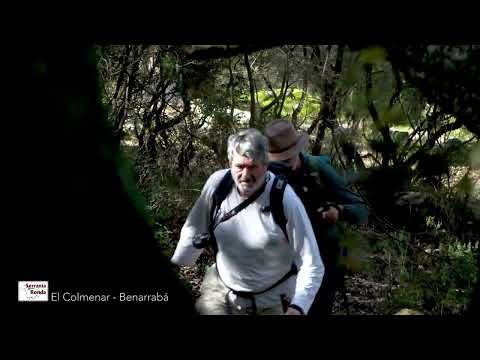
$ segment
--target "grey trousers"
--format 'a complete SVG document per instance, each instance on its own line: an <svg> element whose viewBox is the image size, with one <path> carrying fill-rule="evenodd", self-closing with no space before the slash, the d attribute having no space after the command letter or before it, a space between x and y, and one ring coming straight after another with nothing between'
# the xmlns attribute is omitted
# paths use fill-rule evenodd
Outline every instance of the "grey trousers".
<svg viewBox="0 0 480 360"><path fill-rule="evenodd" d="M200 315L251 315L252 313L251 301L247 300L246 304L239 304L232 301L230 296L231 292L224 284L218 275L215 264L207 269L202 283L200 289L201 295L196 302L196 309ZM281 315L284 313L281 303L277 306L267 308L257 307L256 311L256 315Z"/></svg>

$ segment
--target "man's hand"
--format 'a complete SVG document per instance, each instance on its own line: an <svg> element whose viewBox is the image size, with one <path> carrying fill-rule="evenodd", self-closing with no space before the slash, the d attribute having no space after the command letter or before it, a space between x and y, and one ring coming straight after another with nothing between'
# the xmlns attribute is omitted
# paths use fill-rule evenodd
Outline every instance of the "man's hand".
<svg viewBox="0 0 480 360"><path fill-rule="evenodd" d="M319 212L322 219L331 224L337 223L339 215L339 212L335 207L331 206L326 211L324 207L320 207L320 208L316 210ZM343 206L339 205L340 209L341 208Z"/></svg>
<svg viewBox="0 0 480 360"><path fill-rule="evenodd" d="M284 315L302 315L301 312L296 309L289 307L288 306L286 313L285 311Z"/></svg>

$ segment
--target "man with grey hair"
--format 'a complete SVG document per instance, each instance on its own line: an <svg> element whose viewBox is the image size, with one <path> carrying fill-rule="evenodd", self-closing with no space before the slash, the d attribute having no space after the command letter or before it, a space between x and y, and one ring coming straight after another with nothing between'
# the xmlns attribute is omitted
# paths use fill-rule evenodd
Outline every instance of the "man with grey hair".
<svg viewBox="0 0 480 360"><path fill-rule="evenodd" d="M181 232L180 239L171 261L177 265L193 265L206 245L201 245L203 240L213 247L216 263L207 270L201 286L201 295L196 304L197 311L201 314L215 314L224 315L235 314L272 315L276 314L297 315L307 313L322 281L324 269L310 221L300 200L289 185L283 184L283 198L280 202L286 222L283 227L279 225L270 210L272 189L281 183L272 172L267 172L268 141L257 129L245 129L228 138L228 154L230 169L220 170L211 175L204 186L200 196L190 212ZM224 198L217 204L219 189L227 184Z"/></svg>

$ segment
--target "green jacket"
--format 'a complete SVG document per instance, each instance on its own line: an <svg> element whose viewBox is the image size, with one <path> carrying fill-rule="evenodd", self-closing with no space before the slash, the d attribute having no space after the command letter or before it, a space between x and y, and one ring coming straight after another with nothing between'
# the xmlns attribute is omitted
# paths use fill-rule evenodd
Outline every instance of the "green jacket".
<svg viewBox="0 0 480 360"><path fill-rule="evenodd" d="M349 189L343 177L338 174L331 164L329 157L324 155L318 156L314 156L306 154L299 154L303 165L289 181L301 199L309 215L316 234L318 239L323 242L325 238L329 238L339 240L343 232L345 223L354 224L358 224L365 223L368 218L368 210L360 196ZM343 210L340 215L339 220L336 224L329 224L325 222L319 221L319 217L315 216L316 210L327 202L332 202L343 206Z"/></svg>

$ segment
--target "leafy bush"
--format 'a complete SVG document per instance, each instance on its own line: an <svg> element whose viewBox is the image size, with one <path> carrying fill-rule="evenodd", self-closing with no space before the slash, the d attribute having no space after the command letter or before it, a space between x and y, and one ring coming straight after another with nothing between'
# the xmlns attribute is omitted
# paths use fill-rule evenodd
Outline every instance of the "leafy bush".
<svg viewBox="0 0 480 360"><path fill-rule="evenodd" d="M169 258L174 255L175 247L173 233L167 226L161 224L155 223L155 238L159 246L162 250L165 255Z"/></svg>
<svg viewBox="0 0 480 360"><path fill-rule="evenodd" d="M475 255L478 250L479 242L473 243L464 243L454 238L444 235L444 240L437 249L430 248L418 249L414 252L410 251L411 243L400 241L397 248L385 248L386 252L390 258L395 258L388 268L389 273L396 281L392 284L390 293L388 297L388 306L390 311L394 312L402 308L424 309L432 314L460 314L466 311L471 301L475 285L478 280L478 272ZM442 236L441 232L436 236Z"/></svg>

